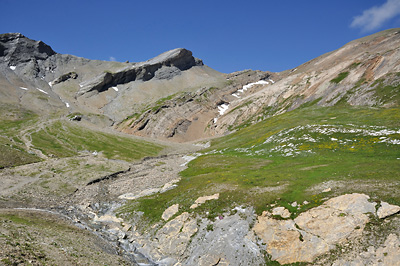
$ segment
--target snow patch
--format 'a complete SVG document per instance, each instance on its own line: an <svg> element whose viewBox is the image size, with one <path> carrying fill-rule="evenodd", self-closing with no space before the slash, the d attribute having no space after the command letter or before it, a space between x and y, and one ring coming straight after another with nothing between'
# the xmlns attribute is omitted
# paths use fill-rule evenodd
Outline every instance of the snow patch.
<svg viewBox="0 0 400 266"><path fill-rule="evenodd" d="M232 209L232 210L236 211L240 213L245 213L246 212L246 208L242 207L243 206L238 206Z"/></svg>
<svg viewBox="0 0 400 266"><path fill-rule="evenodd" d="M118 88L116 87L112 87L112 89L113 89L117 92L118 92Z"/></svg>
<svg viewBox="0 0 400 266"><path fill-rule="evenodd" d="M68 102L65 102L66 107L69 108L70 106Z"/></svg>
<svg viewBox="0 0 400 266"><path fill-rule="evenodd" d="M268 80L273 84L276 83L271 79Z"/></svg>
<svg viewBox="0 0 400 266"><path fill-rule="evenodd" d="M16 66L9 66L10 69L14 71L16 68Z"/></svg>
<svg viewBox="0 0 400 266"><path fill-rule="evenodd" d="M237 98L240 98L240 96L239 96L235 93L234 93L231 95Z"/></svg>
<svg viewBox="0 0 400 266"><path fill-rule="evenodd" d="M243 93L245 91L256 85L269 84L269 82L264 80L259 80L259 81L251 83L248 84L243 86L242 89L237 90L237 92Z"/></svg>
<svg viewBox="0 0 400 266"><path fill-rule="evenodd" d="M213 120L214 124L217 122L218 118L214 118Z"/></svg>
<svg viewBox="0 0 400 266"><path fill-rule="evenodd" d="M219 114L222 115L228 110L229 106L229 104L223 104L218 106Z"/></svg>
<svg viewBox="0 0 400 266"><path fill-rule="evenodd" d="M185 166L191 161L195 159L202 154L199 153L196 153L192 155L186 155L181 158L185 160L185 162L179 166Z"/></svg>
<svg viewBox="0 0 400 266"><path fill-rule="evenodd" d="M198 146L204 148L209 148L211 144L210 145L210 141L209 141L205 143L196 143L193 145Z"/></svg>
<svg viewBox="0 0 400 266"><path fill-rule="evenodd" d="M52 82L49 82L48 84L51 88L52 86Z"/></svg>
<svg viewBox="0 0 400 266"><path fill-rule="evenodd" d="M38 90L43 93L48 94L46 91L42 90L43 89L35 88Z"/></svg>
<svg viewBox="0 0 400 266"><path fill-rule="evenodd" d="M27 88L23 87L18 87L23 90L29 90Z"/></svg>
<svg viewBox="0 0 400 266"><path fill-rule="evenodd" d="M269 84L269 82L264 80L262 80L252 83L250 83L244 86L243 85L243 90L246 90L256 85Z"/></svg>

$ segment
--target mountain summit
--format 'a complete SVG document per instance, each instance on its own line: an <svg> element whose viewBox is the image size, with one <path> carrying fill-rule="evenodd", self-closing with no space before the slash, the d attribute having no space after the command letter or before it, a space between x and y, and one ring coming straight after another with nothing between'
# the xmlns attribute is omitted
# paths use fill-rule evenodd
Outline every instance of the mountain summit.
<svg viewBox="0 0 400 266"><path fill-rule="evenodd" d="M168 51L144 62L126 63L91 60L70 55L56 53L47 45L41 41L35 41L28 38L19 33L0 34L0 81L3 85L0 89L1 101L5 103L21 103L26 108L44 114L61 111L69 113L74 112L98 114L102 116L111 123L119 122L132 113L140 110L144 106L159 98L185 90L193 90L208 84L220 84L224 79L224 75L204 65L202 60L193 57L192 52L183 48L179 48ZM48 100L43 100L44 93Z"/></svg>
<svg viewBox="0 0 400 266"><path fill-rule="evenodd" d="M9 33L5 34L0 34L0 57L3 57L3 60L8 63L9 66L15 66L21 63L25 63L31 60L45 60L49 57L56 54L51 47L41 41L35 41L30 39L19 33Z"/></svg>

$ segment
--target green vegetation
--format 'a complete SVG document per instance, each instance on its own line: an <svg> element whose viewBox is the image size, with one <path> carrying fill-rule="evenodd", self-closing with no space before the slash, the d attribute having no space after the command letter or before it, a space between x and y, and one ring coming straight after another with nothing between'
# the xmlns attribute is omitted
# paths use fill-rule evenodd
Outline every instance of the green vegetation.
<svg viewBox="0 0 400 266"><path fill-rule="evenodd" d="M400 104L400 83L398 82L393 82L388 82L392 84L387 84L384 79L378 79L378 80L374 82L373 86L375 86L374 89L374 97L378 98L379 99L381 104L384 104L389 103L399 107ZM394 76L390 77L388 78L394 78L392 77Z"/></svg>
<svg viewBox="0 0 400 266"><path fill-rule="evenodd" d="M74 113L69 114L68 113L67 118L71 119L75 117L76 116L83 116L83 114L78 112L74 112Z"/></svg>
<svg viewBox="0 0 400 266"><path fill-rule="evenodd" d="M47 155L51 154L58 157L66 157L76 155L81 151L102 152L106 158L119 159L129 161L142 158L146 156L155 156L161 151L162 147L148 142L137 140L127 137L123 137L105 133L94 131L77 126L67 122L56 122L49 126L37 132L32 134L32 144L37 148Z"/></svg>
<svg viewBox="0 0 400 266"><path fill-rule="evenodd" d="M2 210L0 213L0 264L3 265L131 265L125 260L101 248L106 244L90 232L76 227L64 221L44 212L35 212Z"/></svg>
<svg viewBox="0 0 400 266"><path fill-rule="evenodd" d="M362 62L355 62L351 64L348 68L350 69L354 69L358 67L361 63Z"/></svg>
<svg viewBox="0 0 400 266"><path fill-rule="evenodd" d="M307 209L321 204L326 196L335 193L363 192L392 203L400 204L400 195L392 189L399 189L398 181L400 150L400 134L398 130L400 126L400 109L353 108L348 106L325 108L312 105L272 117L256 124L242 129L230 135L214 140L211 147L204 151L205 154L190 162L188 169L181 172L182 180L178 183L178 187L161 194L152 195L129 203L120 209L120 214L141 211L150 223L158 222L163 211L173 204L180 203L180 211L197 212L214 219L217 215L230 210L234 205L254 206L258 214L269 208L269 204L274 203L288 208L294 216ZM320 190L312 190L313 187L327 181L337 182L345 185L335 191L321 194ZM198 197L212 194L220 192L220 199L208 201L194 210L189 208ZM306 201L310 202L299 209L293 208L290 203L295 201L300 202ZM385 188L379 185L372 185L367 188L364 184L390 183L396 181L393 186Z"/></svg>
<svg viewBox="0 0 400 266"><path fill-rule="evenodd" d="M172 94L158 100L157 101L151 109L153 112L156 111L163 106L165 102L172 99L176 97L179 93L176 93Z"/></svg>
<svg viewBox="0 0 400 266"><path fill-rule="evenodd" d="M349 75L349 72L343 72L339 74L338 75L338 76L330 81L330 82L338 84L339 83Z"/></svg>
<svg viewBox="0 0 400 266"><path fill-rule="evenodd" d="M37 119L37 115L27 110L15 106L7 105L0 105L0 168L13 166L20 165L28 163L38 162L40 159L34 155L26 152L23 147L23 142L16 135L24 128L34 123Z"/></svg>
<svg viewBox="0 0 400 266"><path fill-rule="evenodd" d="M11 144L7 138L0 137L0 169L2 168L15 166L20 165L37 162L40 161L38 157L32 154L28 153L19 146L20 145Z"/></svg>

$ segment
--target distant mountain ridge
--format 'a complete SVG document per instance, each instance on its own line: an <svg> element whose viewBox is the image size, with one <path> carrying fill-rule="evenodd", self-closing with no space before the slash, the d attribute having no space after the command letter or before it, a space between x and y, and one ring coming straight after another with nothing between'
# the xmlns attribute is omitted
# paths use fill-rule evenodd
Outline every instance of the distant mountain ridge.
<svg viewBox="0 0 400 266"><path fill-rule="evenodd" d="M180 91L197 89L204 85L224 82L224 74L211 69L203 64L202 60L193 57L192 52L182 48L178 48L164 53L152 59L137 63L126 63L91 60L70 55L57 54L52 48L41 41L34 41L19 33L0 34L0 93L3 103L21 104L26 108L42 114L46 114L60 111L66 113L76 112L86 114L97 114L116 122L121 121L133 111L160 98Z"/></svg>
<svg viewBox="0 0 400 266"><path fill-rule="evenodd" d="M44 114L59 112L66 114L71 113L79 113L86 117L96 115L102 119L90 120L94 123L101 121L107 125L113 125L120 131L131 134L181 142L194 140L226 134L243 124L250 124L287 111L293 110L305 104L314 104L322 106L331 106L344 103L358 106L399 106L399 101L396 86L399 82L400 62L400 29L391 29L350 42L337 50L320 56L293 69L277 73L247 70L225 75L205 66L201 60L193 57L192 52L182 48L171 50L144 62L134 63L126 63L91 60L73 56L58 54L43 42L31 40L19 33L0 34L0 94L2 103L20 104L26 108Z"/></svg>
<svg viewBox="0 0 400 266"><path fill-rule="evenodd" d="M163 139L194 140L200 137L219 136L228 133L244 124L252 124L272 116L296 109L304 105L331 106L345 104L356 106L373 106L380 107L399 106L400 102L398 89L400 66L400 29L391 29L350 42L337 50L320 56L293 69L277 73L266 72L242 71L227 76L229 84L216 90L199 93L185 96L185 104L175 104L181 102L181 95L168 100L161 108L151 107L140 116L132 118L119 127L122 131L144 136L149 136ZM203 133L195 135L193 131ZM178 115L179 119L172 119ZM176 136L177 131L181 137Z"/></svg>

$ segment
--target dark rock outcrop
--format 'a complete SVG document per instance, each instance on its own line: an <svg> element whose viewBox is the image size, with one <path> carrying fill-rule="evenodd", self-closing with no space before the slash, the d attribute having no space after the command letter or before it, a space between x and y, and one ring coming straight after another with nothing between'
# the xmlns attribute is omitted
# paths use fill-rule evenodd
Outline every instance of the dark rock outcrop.
<svg viewBox="0 0 400 266"><path fill-rule="evenodd" d="M25 63L30 61L34 59L37 60L44 60L57 53L49 46L41 41L35 41L30 39L19 33L8 33L4 34L0 34L0 56L3 56L5 61L8 62L8 66L15 66L21 63Z"/></svg>
<svg viewBox="0 0 400 266"><path fill-rule="evenodd" d="M106 72L89 81L82 84L77 96L80 96L86 93L93 91L101 92L106 90L111 87L137 80L147 81L154 78L163 79L170 79L177 75L182 71L189 69L194 66L200 66L204 64L200 59L194 58L191 51L182 48L178 48L166 52L145 62L137 63L129 67L122 69L116 73Z"/></svg>
<svg viewBox="0 0 400 266"><path fill-rule="evenodd" d="M78 76L79 75L75 72L71 72L64 74L60 76L60 77L56 79L52 82L50 83L53 85L58 84L62 82L66 81L70 79L76 79Z"/></svg>

